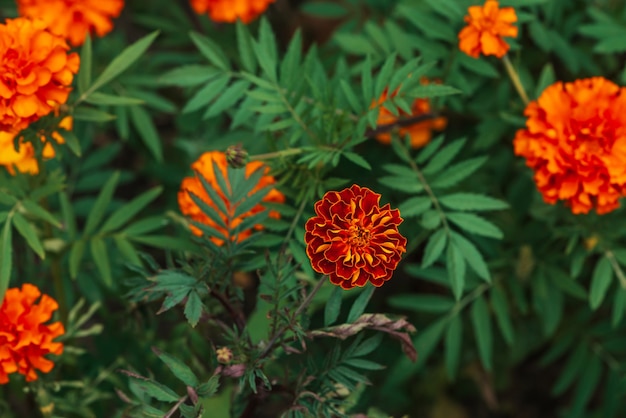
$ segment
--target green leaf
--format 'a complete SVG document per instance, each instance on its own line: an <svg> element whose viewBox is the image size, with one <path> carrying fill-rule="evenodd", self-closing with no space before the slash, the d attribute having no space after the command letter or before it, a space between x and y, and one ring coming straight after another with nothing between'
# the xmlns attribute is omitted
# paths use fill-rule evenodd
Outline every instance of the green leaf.
<svg viewBox="0 0 626 418"><path fill-rule="evenodd" d="M219 387L219 382L220 374L211 377L207 382L203 383L198 386L197 391L198 396L204 398L208 398L214 396L217 391Z"/></svg>
<svg viewBox="0 0 626 418"><path fill-rule="evenodd" d="M593 310L597 309L602 303L610 286L613 279L613 271L609 260L604 256L596 265L593 273L589 295L589 299L590 305Z"/></svg>
<svg viewBox="0 0 626 418"><path fill-rule="evenodd" d="M232 107L237 102L243 98L245 93L247 92L250 86L250 82L246 80L238 80L221 93L204 114L202 118L207 119L217 115Z"/></svg>
<svg viewBox="0 0 626 418"><path fill-rule="evenodd" d="M89 88L81 97L84 99L97 90L114 79L138 60L142 56L159 34L160 32L156 31L140 39L127 47L116 57L109 64Z"/></svg>
<svg viewBox="0 0 626 418"><path fill-rule="evenodd" d="M45 252L40 240L34 227L19 212L15 212L12 219L14 226L26 241L31 248L41 259L45 259Z"/></svg>
<svg viewBox="0 0 626 418"><path fill-rule="evenodd" d="M360 113L364 111L365 107L362 101L358 99L355 93L349 84L343 79L340 82L341 89L347 102L355 113Z"/></svg>
<svg viewBox="0 0 626 418"><path fill-rule="evenodd" d="M398 205L398 208L403 218L418 216L425 212L427 210L431 208L432 204L432 200L428 197L422 196L417 197L412 197L403 202Z"/></svg>
<svg viewBox="0 0 626 418"><path fill-rule="evenodd" d="M447 233L446 229L442 228L433 233L429 239L425 249L422 261L422 268L426 268L433 264L440 256L443 252L447 242Z"/></svg>
<svg viewBox="0 0 626 418"><path fill-rule="evenodd" d="M104 233L118 229L126 223L147 206L151 202L161 194L163 187L159 186L145 192L128 203L118 209L111 215L100 229L100 233Z"/></svg>
<svg viewBox="0 0 626 418"><path fill-rule="evenodd" d="M374 292L376 288L373 286L367 286L359 295L354 302L349 312L347 323L353 323L362 315L366 308L368 303Z"/></svg>
<svg viewBox="0 0 626 418"><path fill-rule="evenodd" d="M181 87L187 87L196 86L207 82L222 72L210 66L193 64L195 65L187 65L175 68L160 76L158 80L159 84L164 85L173 85Z"/></svg>
<svg viewBox="0 0 626 418"><path fill-rule="evenodd" d="M89 236L93 233L103 217L114 193L120 174L117 170L104 185L89 214L86 221L84 233L85 236Z"/></svg>
<svg viewBox="0 0 626 418"><path fill-rule="evenodd" d="M195 387L198 383L198 379L191 369L184 363L175 357L161 351L153 347L153 350L158 357L163 361L176 377L180 380L186 385L191 387Z"/></svg>
<svg viewBox="0 0 626 418"><path fill-rule="evenodd" d="M422 218L420 222L423 228L430 230L437 228L442 222L442 218L441 213L434 209L432 209L423 213Z"/></svg>
<svg viewBox="0 0 626 418"><path fill-rule="evenodd" d="M455 185L461 181L466 179L485 163L489 157L486 156L482 156L460 162L449 166L434 179L430 183L432 189L442 188L447 188Z"/></svg>
<svg viewBox="0 0 626 418"><path fill-rule="evenodd" d="M485 281L489 283L491 282L491 277L489 269L483 257L474 244L461 235L451 230L451 240L459 249L465 259L474 272Z"/></svg>
<svg viewBox="0 0 626 418"><path fill-rule="evenodd" d="M89 87L91 83L92 61L92 44L91 37L89 33L87 33L83 44L81 49L80 58L80 66L79 71L77 77L77 87L80 94L84 93Z"/></svg>
<svg viewBox="0 0 626 418"><path fill-rule="evenodd" d="M76 156L81 157L82 155L80 146L80 142L74 133L65 129L59 129L56 132L60 134L64 141L70 149Z"/></svg>
<svg viewBox="0 0 626 418"><path fill-rule="evenodd" d="M162 162L163 158L162 145L159 135L153 120L145 109L145 108L137 106L130 107L130 117L133 124L146 146L157 161L158 162Z"/></svg>
<svg viewBox="0 0 626 418"><path fill-rule="evenodd" d="M104 282L107 287L112 287L113 281L111 271L111 267L107 249L104 240L98 237L91 238L90 244L91 252L93 260Z"/></svg>
<svg viewBox="0 0 626 418"><path fill-rule="evenodd" d="M448 213L447 217L450 221L466 231L474 234L497 239L501 239L503 235L502 231L492 223L476 215L469 213Z"/></svg>
<svg viewBox="0 0 626 418"><path fill-rule="evenodd" d="M10 218L6 220L2 230L2 235L0 243L0 300L4 300L4 296L8 287L12 270L12 231Z"/></svg>
<svg viewBox="0 0 626 418"><path fill-rule="evenodd" d="M454 379L457 374L460 360L462 337L463 328L462 321L459 315L455 315L450 321L447 328L444 342L445 352L445 363L447 374L450 379Z"/></svg>
<svg viewBox="0 0 626 418"><path fill-rule="evenodd" d="M221 93L226 87L230 81L231 78L229 74L225 73L209 81L206 85L196 92L186 104L182 110L182 113L187 113L195 111L205 106Z"/></svg>
<svg viewBox="0 0 626 418"><path fill-rule="evenodd" d="M335 286L332 291L330 296L326 303L324 314L324 326L327 327L335 323L337 320L340 313L341 307L343 290L339 287Z"/></svg>
<svg viewBox="0 0 626 418"><path fill-rule="evenodd" d="M403 309L417 312L440 313L449 312L455 305L455 301L445 296L421 294L396 294L387 298L387 303L392 307L396 309Z"/></svg>
<svg viewBox="0 0 626 418"><path fill-rule="evenodd" d="M194 292L190 292L184 309L184 314L188 322L192 327L196 326L200 318L202 311L202 302L200 297L197 292L193 291Z"/></svg>
<svg viewBox="0 0 626 418"><path fill-rule="evenodd" d="M451 288L457 302L461 298L465 284L465 280L466 268L463 256L459 249L454 244L450 244L447 246L446 261L446 267Z"/></svg>
<svg viewBox="0 0 626 418"><path fill-rule="evenodd" d="M240 60L244 69L251 73L256 73L257 63L252 46L253 40L245 24L244 25L239 19L236 24L237 42Z"/></svg>
<svg viewBox="0 0 626 418"><path fill-rule="evenodd" d="M600 383L600 379L604 368L603 364L599 356L593 355L585 365L585 367L578 381L578 383L574 392L570 416L576 417L580 417L584 412L585 407L588 403Z"/></svg>
<svg viewBox="0 0 626 418"><path fill-rule="evenodd" d="M471 310L471 319L473 326L480 358L482 363L486 370L491 371L492 369L492 362L493 338L489 310L484 298L480 297L473 303Z"/></svg>
<svg viewBox="0 0 626 418"><path fill-rule="evenodd" d="M179 400L179 396L173 391L168 387L162 384L157 382L150 379L142 378L138 378L131 375L135 380L138 387L147 395L153 398L163 402L173 403Z"/></svg>
<svg viewBox="0 0 626 418"><path fill-rule="evenodd" d="M431 324L419 333L414 340L414 344L419 356L416 367L420 367L425 364L431 353L434 351L442 337L449 319L444 317Z"/></svg>
<svg viewBox="0 0 626 418"><path fill-rule="evenodd" d="M122 236L118 235L114 235L113 237L117 248L124 258L130 263L138 266L142 266L142 262L135 248L127 239Z"/></svg>
<svg viewBox="0 0 626 418"><path fill-rule="evenodd" d="M115 119L115 116L106 112L93 108L81 106L74 109L72 115L75 121L100 122L108 122Z"/></svg>
<svg viewBox="0 0 626 418"><path fill-rule="evenodd" d="M465 144L466 139L461 139L451 143L440 150L436 154L425 167L422 171L426 175L434 174L440 171L445 168L460 151Z"/></svg>
<svg viewBox="0 0 626 418"><path fill-rule="evenodd" d="M76 279L79 269L84 253L86 244L84 240L77 240L72 246L69 256L69 269L71 279Z"/></svg>
<svg viewBox="0 0 626 418"><path fill-rule="evenodd" d="M444 135L439 135L432 140L429 144L420 151L416 158L416 162L421 165L430 159L440 148L444 141Z"/></svg>
<svg viewBox="0 0 626 418"><path fill-rule="evenodd" d="M367 170L371 171L372 169L371 165L369 163L366 159L355 153L347 151L343 151L342 155L347 158L347 159L360 167L364 168Z"/></svg>
<svg viewBox="0 0 626 418"><path fill-rule="evenodd" d="M300 8L301 12L319 17L326 18L338 18L344 16L348 13L348 10L339 4L332 2L327 1L323 2L312 2L304 3L302 7Z"/></svg>
<svg viewBox="0 0 626 418"><path fill-rule="evenodd" d="M514 338L514 333L509 314L509 306L503 291L498 286L492 287L491 298L491 302L499 328L505 341L506 341L509 346L513 344Z"/></svg>
<svg viewBox="0 0 626 418"><path fill-rule="evenodd" d="M586 344L578 344L576 349L571 354L562 369L562 372L554 386L551 395L558 396L564 393L574 382L577 376L578 377L589 360L589 352Z"/></svg>
<svg viewBox="0 0 626 418"><path fill-rule="evenodd" d="M508 203L501 200L478 194L470 193L456 193L439 197L440 204L452 209L459 211L469 211L496 210L506 209L509 207Z"/></svg>
<svg viewBox="0 0 626 418"><path fill-rule="evenodd" d="M275 83L277 82L277 45L276 40L270 25L266 19L262 17L259 27L259 42L252 42L255 46L253 49L260 66L263 72L269 80Z"/></svg>
<svg viewBox="0 0 626 418"><path fill-rule="evenodd" d="M88 103L96 105L107 106L125 106L140 105L144 103L144 101L136 98L113 95L97 92L93 92L84 100Z"/></svg>
<svg viewBox="0 0 626 418"><path fill-rule="evenodd" d="M29 214L37 218L41 219L58 228L62 227L61 226L60 222L48 211L36 203L30 200L26 199L21 201L22 206L24 207Z"/></svg>

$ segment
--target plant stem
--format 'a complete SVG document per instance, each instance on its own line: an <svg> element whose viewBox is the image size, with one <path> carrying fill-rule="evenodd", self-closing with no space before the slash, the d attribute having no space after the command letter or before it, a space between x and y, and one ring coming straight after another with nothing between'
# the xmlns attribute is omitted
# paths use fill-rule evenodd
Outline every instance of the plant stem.
<svg viewBox="0 0 626 418"><path fill-rule="evenodd" d="M513 66L507 54L503 56L502 61L509 76L514 86L525 105L527 105L530 101L526 93L519 77L519 75Z"/></svg>
<svg viewBox="0 0 626 418"><path fill-rule="evenodd" d="M296 319L310 304L315 296L322 286L326 280L322 279L317 282L315 286L307 296L296 310L293 316L292 315L292 320ZM283 326L278 332L277 331L268 343L264 350L260 355L257 360L260 360L266 357L272 350L274 346L280 337L289 329L291 324Z"/></svg>
<svg viewBox="0 0 626 418"><path fill-rule="evenodd" d="M293 155L296 155L301 153L304 151L300 148L292 148L284 150L268 153L250 156L250 161L268 160L271 159Z"/></svg>

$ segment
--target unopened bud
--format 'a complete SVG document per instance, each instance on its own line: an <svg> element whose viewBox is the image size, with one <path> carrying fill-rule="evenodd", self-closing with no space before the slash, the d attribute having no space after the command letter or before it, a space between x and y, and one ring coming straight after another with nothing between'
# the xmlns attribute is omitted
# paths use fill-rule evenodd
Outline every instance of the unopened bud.
<svg viewBox="0 0 626 418"><path fill-rule="evenodd" d="M597 245L599 241L599 237L595 234L591 236L585 239L584 239L583 243L585 247L588 251L592 251Z"/></svg>
<svg viewBox="0 0 626 418"><path fill-rule="evenodd" d="M232 362L233 358L233 354L231 350L227 347L222 347L216 350L217 360L217 361L222 364L229 364Z"/></svg>
<svg viewBox="0 0 626 418"><path fill-rule="evenodd" d="M245 151L241 145L234 145L228 147L226 151L225 150L226 159L230 167L235 168L244 168L248 161L248 155L247 151Z"/></svg>

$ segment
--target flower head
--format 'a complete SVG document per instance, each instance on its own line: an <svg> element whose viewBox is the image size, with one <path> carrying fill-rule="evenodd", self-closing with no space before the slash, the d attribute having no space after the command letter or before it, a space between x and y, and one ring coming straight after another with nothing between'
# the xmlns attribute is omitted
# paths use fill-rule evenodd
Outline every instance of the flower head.
<svg viewBox="0 0 626 418"><path fill-rule="evenodd" d="M0 131L15 133L25 128L32 122L52 112L58 105L66 102L72 81L79 68L79 56L75 53L66 53L70 46L60 37L52 34L45 29L45 24L41 21L34 21L24 18L7 19L5 24L0 24L0 50L2 54L0 64Z"/></svg>
<svg viewBox="0 0 626 418"><path fill-rule="evenodd" d="M5 294L4 300L0 308L0 385L8 382L8 375L17 372L26 376L26 381L33 381L37 379L36 369L47 374L55 364L44 356L48 354L60 355L63 351L63 343L52 341L65 332L62 322L56 322L46 325L45 323L50 320L53 312L58 309L58 303L48 295L42 295L38 288L31 284L23 284L21 289L15 288L8 289ZM34 303L41 297L40 302Z"/></svg>
<svg viewBox="0 0 626 418"><path fill-rule="evenodd" d="M416 148L422 147L428 143L432 136L432 131L440 131L446 128L447 120L445 117L437 117L435 118L421 121L398 129L398 134L401 138L409 134L410 138L411 147ZM388 92L386 88L381 96L372 106L380 105L377 125L388 125L396 123L400 119L402 119L425 115L431 112L430 100L426 99L415 99L411 107L411 115L401 110L398 117L381 105L387 100ZM391 144L391 134L388 132L384 132L377 135L376 138L380 143L387 144ZM420 82L425 85L429 83L427 79L424 79ZM394 91L390 97L395 97L398 91Z"/></svg>
<svg viewBox="0 0 626 418"><path fill-rule="evenodd" d="M468 25L462 29L459 35L459 49L463 52L475 58L479 57L481 53L485 55L494 55L500 58L506 54L510 47L503 39L503 37L517 37L518 33L518 28L512 24L517 21L515 9L511 7L499 8L499 4L497 0L487 0L483 6L471 6L468 10L468 15L464 17Z"/></svg>
<svg viewBox="0 0 626 418"><path fill-rule="evenodd" d="M39 168L33 145L30 143L25 143L20 140L17 151L15 148L14 143L15 134L8 132L0 131L0 166L4 166L11 174L15 174L14 169L15 166L19 172L33 174L39 173ZM46 141L46 137L42 135L41 139L45 144L43 150L43 158L46 159L54 158L55 154L55 150L51 143ZM59 127L68 130L72 130L73 120L71 116L67 116L59 122ZM60 144L64 143L63 137L57 132L53 132L51 136L56 142Z"/></svg>
<svg viewBox="0 0 626 418"><path fill-rule="evenodd" d="M197 14L204 14L208 13L210 19L216 22L227 22L234 23L239 19L244 23L249 23L263 13L274 0L190 0L191 6Z"/></svg>
<svg viewBox="0 0 626 418"><path fill-rule="evenodd" d="M527 106L524 113L527 118L525 129L518 130L514 140L515 154L526 158L526 164L535 171L534 179L546 202L552 204L564 199L574 214L587 213L594 207L599 214L610 212L619 206L618 199L626 193L626 90L599 76L567 83L558 82L546 88L538 99Z"/></svg>
<svg viewBox="0 0 626 418"><path fill-rule="evenodd" d="M72 45L77 46L82 45L88 33L94 33L100 38L112 30L113 26L111 19L119 16L124 6L124 0L17 0L20 15L44 21L48 29L53 33L69 40Z"/></svg>
<svg viewBox="0 0 626 418"><path fill-rule="evenodd" d="M265 210L261 204L257 204L249 211L229 221L229 215L221 212L218 205L212 201L204 189L201 180L197 177L185 177L178 195L178 201L181 212L193 220L210 226L228 237L229 231L235 228L246 218ZM228 164L224 152L213 151L205 153L191 165L192 169L204 178L217 193L224 203L231 216L235 209L233 204L227 199L216 178L213 165L215 163L226 180ZM250 191L250 195L265 187L275 183L274 177L267 174L270 168L257 160L246 164L244 169L247 178L258 170L263 170L265 174L260 179L258 184ZM201 208L192 200L190 193L193 193L218 212L228 229L219 225L203 212ZM271 189L263 199L263 202L283 203L285 199L284 195L276 189ZM239 241L248 238L251 234L252 230L244 230L235 237L230 238ZM190 226L192 231L197 236L202 236L202 231L194 226ZM224 241L215 237L211 237L212 241L218 245L222 245ZM281 217L278 212L270 211L269 216L275 218ZM255 229L261 229L262 225L256 225Z"/></svg>
<svg viewBox="0 0 626 418"><path fill-rule="evenodd" d="M333 191L328 192L315 205L316 215L306 222L305 229L306 252L315 271L329 276L331 282L345 289L365 286L368 281L375 286L380 286L386 281L390 279L406 248L406 239L398 232L398 225L403 221L397 209L390 209L390 204L380 207L380 195L367 188L354 185L339 192Z"/></svg>

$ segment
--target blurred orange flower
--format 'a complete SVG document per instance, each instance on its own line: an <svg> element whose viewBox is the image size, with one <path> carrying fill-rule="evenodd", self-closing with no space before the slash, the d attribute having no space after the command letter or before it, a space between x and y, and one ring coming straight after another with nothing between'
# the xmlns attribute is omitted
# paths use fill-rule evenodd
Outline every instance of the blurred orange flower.
<svg viewBox="0 0 626 418"><path fill-rule="evenodd" d="M58 304L54 299L47 295L42 296L40 290L32 284L23 284L21 290L17 287L6 290L4 301L0 307L0 385L9 382L8 375L17 372L26 376L26 381L33 381L38 378L36 370L47 373L53 368L54 363L43 356L49 354L61 355L63 351L63 343L52 341L65 333L64 327L61 322L56 322L46 325L45 323L50 320L53 312L58 309ZM34 302L41 296L38 304Z"/></svg>
<svg viewBox="0 0 626 418"><path fill-rule="evenodd" d="M216 22L227 22L234 23L239 19L244 23L248 23L252 21L262 14L274 0L191 0L191 6L196 13L200 14L204 14L208 13L210 19Z"/></svg>
<svg viewBox="0 0 626 418"><path fill-rule="evenodd" d="M181 212L193 220L210 226L228 237L231 230L239 225L243 220L264 210L262 205L258 204L244 214L233 219L230 225L228 218L233 216L236 207L228 201L217 181L212 163L215 163L226 180L228 164L224 152L213 151L205 153L192 164L191 168L199 174L203 176L220 197L228 209L229 214L222 213L217 204L213 202L202 186L201 180L197 177L187 177L183 179L178 196L178 201ZM265 174L260 179L258 184L251 190L250 195L267 186L275 184L275 180L273 176L267 174L269 167L258 161L253 161L246 164L244 170L247 178L258 169L263 170ZM202 211L191 198L190 193L194 194L202 199L206 203L217 211L228 228L221 227ZM268 194L264 197L263 202L285 203L285 196L276 189L271 189ZM242 241L251 235L252 230L243 230L235 237L231 237L232 240ZM190 230L199 237L203 234L201 230L192 225ZM210 238L217 245L222 245L224 241L216 237ZM275 211L270 211L269 216L273 218L279 218L280 214ZM262 229L262 225L256 225L254 229Z"/></svg>
<svg viewBox="0 0 626 418"><path fill-rule="evenodd" d="M381 196L367 188L354 185L339 192L329 191L315 205L316 215L306 222L305 229L306 252L315 271L328 275L331 282L345 289L365 286L368 281L378 287L390 279L406 249L406 238L399 233L398 226L403 220L397 209L390 209L390 204L380 207L379 201Z"/></svg>
<svg viewBox="0 0 626 418"><path fill-rule="evenodd" d="M15 134L13 133L0 131L0 166L4 166L11 174L15 174L14 165L19 172L32 174L34 175L39 173L39 169L33 145L30 143L20 143L17 151L15 150L14 143ZM46 159L54 158L55 154L54 146L46 141L46 137L42 135L41 139L45 144L43 150L43 158ZM71 132L73 125L73 120L71 116L67 116L60 121L59 127ZM50 135L60 144L65 143L63 138L58 132L54 132Z"/></svg>
<svg viewBox="0 0 626 418"><path fill-rule="evenodd" d="M67 54L69 47L63 39L47 31L43 22L30 20L25 18L7 19L5 24L0 24L0 49L2 56L0 67L0 131L15 133L25 128L32 122L52 112L58 105L66 102L72 81L79 68L79 56L75 53Z"/></svg>
<svg viewBox="0 0 626 418"><path fill-rule="evenodd" d="M406 126L398 128L398 135L403 138L408 134L410 138L411 147L416 148L422 147L428 143L432 136L432 131L440 131L446 128L447 122L446 117L438 117L422 121ZM430 100L426 99L415 99L411 108L411 115L401 110L398 117L382 105L387 99L388 91L386 88L380 98L372 104L372 107L379 106L379 113L377 121L377 125L387 125L396 123L399 119L403 119L427 114L431 112ZM391 144L391 133L384 132L377 135L376 138L382 144ZM423 79L420 83L425 84L429 83L427 79ZM395 97L398 91L394 91L390 97Z"/></svg>
<svg viewBox="0 0 626 418"><path fill-rule="evenodd" d="M45 22L47 28L53 33L67 39L74 46L82 45L87 34L95 32L97 36L102 37L113 29L113 25L111 19L119 16L124 6L124 0L17 0L18 10L20 15L35 19L40 19Z"/></svg>
<svg viewBox="0 0 626 418"><path fill-rule="evenodd" d="M471 6L468 10L468 14L464 19L468 25L462 29L459 35L459 49L463 52L475 58L479 57L481 53L485 55L494 55L500 58L506 54L510 47L503 39L503 37L517 37L518 33L518 28L512 24L517 21L515 9L511 7L499 8L499 4L497 0L487 0L483 6Z"/></svg>
<svg viewBox="0 0 626 418"><path fill-rule="evenodd" d="M526 128L518 130L513 143L515 154L526 158L526 164L535 171L534 179L546 202L552 204L564 199L574 214L586 213L595 208L598 214L608 213L619 206L618 199L626 194L626 89L599 76L567 83L558 82L546 88L538 99L527 106L524 113L527 117Z"/></svg>

